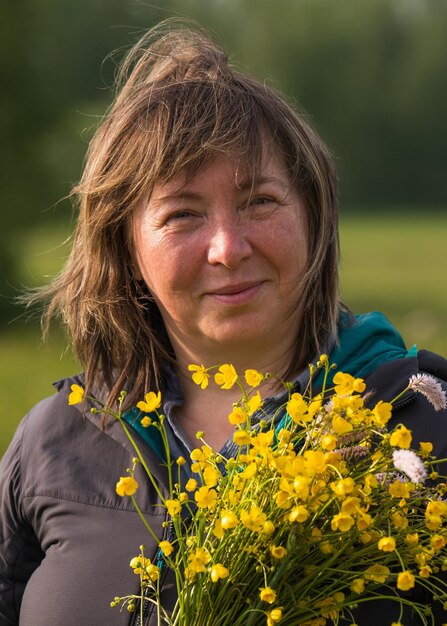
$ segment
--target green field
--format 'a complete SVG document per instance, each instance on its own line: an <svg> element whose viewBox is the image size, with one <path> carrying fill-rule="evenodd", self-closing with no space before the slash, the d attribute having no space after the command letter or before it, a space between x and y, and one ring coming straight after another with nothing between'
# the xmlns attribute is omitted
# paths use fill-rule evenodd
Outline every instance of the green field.
<svg viewBox="0 0 447 626"><path fill-rule="evenodd" d="M381 213L358 218L351 215L342 218L341 226L342 264L342 292L344 301L356 312L382 310L400 330L409 346L415 344L447 355L447 288L445 247L447 236L447 216L421 212L416 215L385 215ZM0 396L2 400L0 407L0 455L3 453L20 419L35 402L52 393L51 382L79 369L65 349L62 337L56 333L48 346L41 344L37 327L19 320L7 326L0 335ZM64 254L54 245L65 237L55 232L48 240L41 232L22 243L27 279L24 272L24 283L30 283L29 278L55 273ZM52 250L48 253L40 254L45 250Z"/></svg>

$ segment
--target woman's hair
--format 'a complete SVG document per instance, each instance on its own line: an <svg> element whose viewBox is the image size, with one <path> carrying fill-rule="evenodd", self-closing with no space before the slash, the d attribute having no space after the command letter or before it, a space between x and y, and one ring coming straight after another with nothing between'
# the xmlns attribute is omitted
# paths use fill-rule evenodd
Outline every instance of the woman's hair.
<svg viewBox="0 0 447 626"><path fill-rule="evenodd" d="M73 190L79 209L79 217L71 254L61 274L38 295L49 303L44 318L45 328L54 315L62 317L77 356L85 368L87 387L102 378L112 396L121 389L128 388L128 406L149 389L163 388L163 381L174 356L158 309L144 285L135 279L132 269L130 227L133 212L151 193L155 183L166 183L182 171L192 176L210 159L219 155L235 157L248 165L254 177L268 142L282 155L290 178L305 206L308 235L308 260L302 277L303 285L300 306L301 325L291 372L306 365L323 346L329 335L335 331L339 311L338 276L337 181L331 157L325 145L297 110L272 88L231 66L225 53L200 31L163 25L151 30L130 50L121 67L117 81L118 88L115 100L90 144L81 181Z"/></svg>

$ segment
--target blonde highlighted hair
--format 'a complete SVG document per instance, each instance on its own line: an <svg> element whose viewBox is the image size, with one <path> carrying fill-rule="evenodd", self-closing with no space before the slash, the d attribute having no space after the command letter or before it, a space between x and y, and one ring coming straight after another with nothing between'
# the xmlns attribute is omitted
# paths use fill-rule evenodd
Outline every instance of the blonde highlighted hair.
<svg viewBox="0 0 447 626"><path fill-rule="evenodd" d="M44 318L45 327L54 315L62 318L76 354L85 368L87 385L104 381L112 395L126 386L130 392L127 403L131 404L147 390L162 388L170 364L175 358L158 309L144 285L133 278L128 225L136 208L150 194L155 183L167 182L182 170L192 176L210 159L220 154L240 159L249 164L254 177L261 161L267 138L281 154L293 185L304 202L308 228L308 259L304 274L300 307L301 327L291 371L306 365L336 328L339 310L338 273L337 181L331 157L325 145L296 108L272 88L231 66L225 53L202 32L188 28L172 28L162 25L146 33L130 51L122 64L117 81L117 93L113 104L90 144L82 179L72 192L80 209L73 247L65 268L54 281L28 300L44 299L48 304Z"/></svg>

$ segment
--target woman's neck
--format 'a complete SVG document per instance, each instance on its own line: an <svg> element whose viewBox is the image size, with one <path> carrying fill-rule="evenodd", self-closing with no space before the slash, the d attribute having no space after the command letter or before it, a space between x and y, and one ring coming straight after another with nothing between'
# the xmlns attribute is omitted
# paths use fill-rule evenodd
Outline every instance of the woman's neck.
<svg viewBox="0 0 447 626"><path fill-rule="evenodd" d="M231 349L219 350L219 346L215 347L210 354L203 350L200 354L192 350L180 349L176 346L177 373L182 387L184 400L183 405L176 410L176 415L192 444L196 444L196 433L202 430L205 434L205 441L213 448L219 451L234 431L234 427L228 421L228 415L231 411L233 403L241 399L242 393L238 385L234 385L230 390L222 390L213 380L217 368L210 371L210 382L206 389L202 390L192 379L192 374L188 369L188 365L192 364L203 365L207 367L219 366L225 363L231 363L235 368L237 373L242 378L246 369L256 369L262 373L270 373L280 377L288 370L292 359L291 350L280 351L277 346L272 351L261 350L242 351L240 346L231 353ZM275 394L280 388L276 380L272 378L263 382L259 388L262 398Z"/></svg>

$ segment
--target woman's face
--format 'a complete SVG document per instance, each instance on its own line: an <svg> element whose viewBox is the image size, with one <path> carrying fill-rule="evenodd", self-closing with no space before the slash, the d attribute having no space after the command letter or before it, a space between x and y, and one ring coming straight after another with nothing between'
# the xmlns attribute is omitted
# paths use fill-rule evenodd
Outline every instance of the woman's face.
<svg viewBox="0 0 447 626"><path fill-rule="evenodd" d="M236 159L217 157L206 164L191 181L182 173L166 184L156 184L150 199L136 211L133 221L133 255L136 277L145 281L160 310L174 349L182 346L200 351L200 345L208 347L218 344L237 347L245 343L266 341L266 345L289 338L292 345L295 341L299 324L296 308L301 295L301 278L307 257L307 232L304 206L297 192L291 186L281 158L275 153L265 156L257 181L252 189L252 179Z"/></svg>

